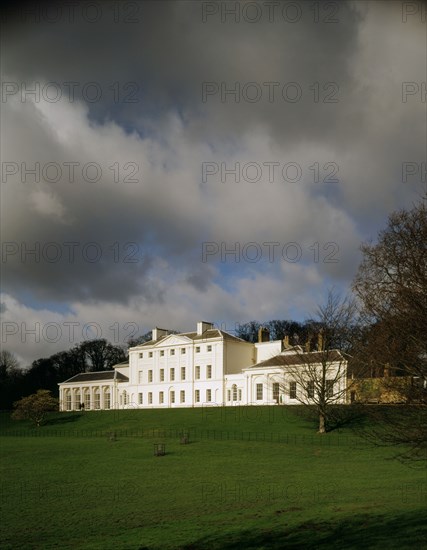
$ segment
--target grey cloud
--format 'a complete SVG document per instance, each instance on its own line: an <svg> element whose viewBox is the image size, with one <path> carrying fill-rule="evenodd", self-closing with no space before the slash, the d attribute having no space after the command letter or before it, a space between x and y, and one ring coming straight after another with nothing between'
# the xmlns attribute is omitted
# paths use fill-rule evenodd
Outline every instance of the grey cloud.
<svg viewBox="0 0 427 550"><path fill-rule="evenodd" d="M55 24L41 22L37 25L11 26L4 39L5 56L4 69L6 73L29 79L79 83L74 92L80 99L83 83L96 82L102 87L103 101L89 104L93 115L97 117L114 116L124 124L133 122L136 111L147 117L173 110L180 112L187 121L196 113L209 124L194 124L194 139L230 135L236 136L260 124L269 127L273 137L284 144L290 139L301 139L306 131L324 139L340 124L342 108L349 111L353 98L349 93L355 85L350 72L352 58L357 52L358 25L362 16L348 3L340 3L338 24L312 23L313 15L305 8L302 20L294 24L284 23L279 15L273 24L264 19L258 24L221 24L219 18L209 18L205 24L202 20L201 5L193 2L139 2L139 24L114 24L104 3L102 20L92 25L81 23L70 24L65 17ZM277 100L271 103L264 100L268 90L263 86L263 101L254 104L243 101L222 103L218 96L202 103L202 82L226 82L230 88L238 81L242 86L248 82L280 82L276 92ZM308 87L316 82L336 82L343 92L342 105L313 104L313 92ZM115 103L112 86L115 81L122 86L129 81L139 85L138 103ZM282 100L280 91L287 82L297 82L303 92L301 102L287 103ZM312 116L306 117L308 108Z"/></svg>
<svg viewBox="0 0 427 550"><path fill-rule="evenodd" d="M99 183L21 185L18 180L2 186L2 199L8 206L2 210L3 240L17 243L98 242L104 257L95 264L86 261L26 264L15 257L2 266L5 286L16 295L28 288L38 299L115 302L123 305L138 297L146 304L163 303L169 287L182 283L199 294L211 292L219 271L205 268L200 261L201 242L297 241L306 247L336 240L340 246L340 263L314 265L318 278L350 281L358 261L358 242L382 227L386 215L397 206L409 206L419 192L419 182L402 184L402 160L421 162L425 157L425 104L415 98L402 103L401 81L420 80L425 70L425 27L416 17L403 26L400 3L339 2L339 24L314 23L306 1L302 21L291 25L278 18L275 22L222 24L217 16L202 23L200 2L139 2L139 24L113 23L111 9L105 7L102 22L90 24L78 18L74 23L23 23L11 12L2 38L3 70L8 79L18 82L78 82L74 104L20 105L17 111L9 100L2 105L2 158L19 162L102 162L105 175ZM225 185L220 182L201 183L201 161L234 162L298 161L305 171L298 185L270 184L263 179L259 185ZM259 83L279 81L275 102L221 101L219 94L202 101L202 82ZM111 163L137 162L141 168L140 184L112 184ZM339 163L339 182L333 186L310 180L314 161ZM139 262L114 261L113 243L121 247L136 242ZM103 92L99 102L84 101L88 113L82 113L82 85L97 81ZM284 102L280 96L281 85L295 81L302 89L301 102ZM324 103L327 82L338 84L337 103ZM126 83L137 83L136 103L123 102ZM230 299L225 293L209 308L217 317ZM240 280L255 266L225 266ZM280 281L280 263L268 266L271 277ZM318 81L320 96L316 102L312 85ZM286 287L291 295L299 277ZM115 83L119 86L120 98L115 102ZM160 258L166 259L162 268L155 262Z"/></svg>

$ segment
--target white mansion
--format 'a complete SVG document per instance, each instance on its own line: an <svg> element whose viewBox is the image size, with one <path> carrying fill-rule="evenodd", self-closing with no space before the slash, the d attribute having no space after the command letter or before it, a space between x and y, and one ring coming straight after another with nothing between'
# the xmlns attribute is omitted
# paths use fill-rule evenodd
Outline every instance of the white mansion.
<svg viewBox="0 0 427 550"><path fill-rule="evenodd" d="M129 349L129 362L115 365L113 370L78 374L60 384L60 410L69 411L83 408L87 410L137 408L154 408L248 405L297 404L298 385L292 373L296 367L303 369L320 363L319 352L302 352L301 348L289 347L288 339L271 341L267 329L260 329L258 343L252 344L214 327L212 323L198 322L196 332L172 334L167 330L156 328L152 332L152 340ZM328 369L332 383L342 386L338 402L344 403L346 399L345 392L347 363L338 351L334 351Z"/></svg>

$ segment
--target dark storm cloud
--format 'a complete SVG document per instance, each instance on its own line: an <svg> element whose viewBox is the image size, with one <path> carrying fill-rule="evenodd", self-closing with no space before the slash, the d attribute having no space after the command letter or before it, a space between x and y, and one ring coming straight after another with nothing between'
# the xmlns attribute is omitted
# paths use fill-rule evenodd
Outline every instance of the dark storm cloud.
<svg viewBox="0 0 427 550"><path fill-rule="evenodd" d="M21 184L19 173L2 186L3 201L9 205L2 212L3 238L13 246L3 268L5 285L13 295L25 289L41 299L111 302L125 304L137 296L148 302L161 302L178 277L198 295L213 293L209 308L228 307L229 295L212 288L217 272L200 266L201 242L298 242L307 254L314 242L338 242L341 260L335 264L316 263L305 280L296 269L286 276L289 295L301 295L299 284L319 286L326 278L349 282L358 262L358 243L382 225L383 217L395 207L412 203L418 184L402 183L402 161L421 162L425 157L425 104L414 95L402 102L402 81L422 81L425 77L425 25L415 15L403 25L400 3L339 2L336 22L324 22L328 3L313 3L321 7L320 22L316 22L309 2L301 2L302 17L292 24L279 15L270 23L266 15L257 23L222 21L220 12L202 21L203 2L137 2L136 22L126 21L122 10L116 23L114 9L129 3L99 3L103 17L91 24L82 15L83 3L78 3L73 23L67 15L49 23L44 15L36 22L25 3L9 12L2 39L4 79L20 89L2 104L3 159L17 163L99 162L104 172L99 182ZM237 163L270 161L299 163L303 174L298 184L269 183L265 173L260 184L229 185L212 179L202 186L201 164L206 160L231 167ZM76 262L67 262L64 247L62 261L22 262L20 248L34 244L78 242ZM269 282L261 275L251 286L244 277L255 266L237 262L227 268L241 283L248 308L257 307L255 283L280 289L282 263L268 265ZM61 101L19 102L22 85L56 83L63 95ZM313 181L313 165L334 162L339 168L336 189ZM111 167L116 162L122 171L128 162L139 166L138 183L115 184ZM82 248L90 242L98 243L103 255L96 263L82 257ZM241 89L238 103L230 93L221 97L221 87ZM282 91L302 94L298 101L284 100ZM137 263L125 262L126 254L132 254L132 244L137 248ZM251 101L247 93L262 90L259 101ZM69 82L74 83L74 101L68 96ZM203 100L202 91L217 90ZM274 298L263 307L277 306ZM100 89L99 100L90 99Z"/></svg>
<svg viewBox="0 0 427 550"><path fill-rule="evenodd" d="M314 15L303 2L301 19L294 23L285 21L279 10L272 23L265 15L257 24L235 23L229 17L224 25L218 15L202 20L203 2L139 2L135 23L114 22L112 10L102 3L102 17L91 25L81 16L81 9L76 8L75 22L71 23L65 14L52 24L43 18L35 25L31 15L25 17L27 24L6 26L4 72L29 81L40 79L61 83L75 82L74 93L76 98L88 98L93 92L84 94L84 85L90 82L98 83L102 91L101 101L88 102L93 117L115 116L124 124L132 123L138 115L155 119L170 110L178 111L191 124L194 139L214 139L217 134L230 140L258 125L267 127L273 138L284 144L290 140L305 139L308 131L312 139L334 135L342 126L352 123L354 132L358 119L352 108L356 83L351 72L352 57L357 53L358 27L362 16L347 2L340 3L338 23L313 22ZM229 98L221 102L221 92L202 101L202 89L205 82L224 83L227 89L234 88L237 82L241 89L239 104ZM250 82L256 83L262 91L261 101L254 103L245 101L243 87ZM301 91L301 100L295 103L283 100L283 87L290 83L296 83L298 87L284 88L291 98ZM313 105L315 91L312 87L316 82L320 84L320 101ZM270 103L266 82L278 82L271 91L275 97ZM323 100L326 93L341 103L324 104ZM130 83L135 83L139 90L133 95L133 87L123 89ZM127 96L130 92L129 99L138 103L123 103ZM321 90L326 83L334 83L327 90ZM340 115L344 109L347 114L345 122Z"/></svg>

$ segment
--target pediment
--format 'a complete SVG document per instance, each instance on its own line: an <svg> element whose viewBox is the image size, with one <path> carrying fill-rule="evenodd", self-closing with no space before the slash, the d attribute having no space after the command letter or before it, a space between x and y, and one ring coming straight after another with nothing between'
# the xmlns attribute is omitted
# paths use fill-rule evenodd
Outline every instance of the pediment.
<svg viewBox="0 0 427 550"><path fill-rule="evenodd" d="M193 342L192 341L191 339L185 336L179 335L170 335L157 344L154 345L154 347L159 347L157 348L173 346L185 345Z"/></svg>

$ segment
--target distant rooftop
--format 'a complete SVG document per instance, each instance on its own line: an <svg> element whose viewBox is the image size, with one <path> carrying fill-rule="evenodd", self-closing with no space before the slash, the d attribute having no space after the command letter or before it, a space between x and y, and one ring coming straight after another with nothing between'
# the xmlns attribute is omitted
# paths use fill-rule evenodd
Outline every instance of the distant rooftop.
<svg viewBox="0 0 427 550"><path fill-rule="evenodd" d="M84 373L80 373L72 377L64 382L63 383L87 382L96 381L109 381L115 378L120 382L126 382L129 380L128 377L117 371L113 370L103 371L99 371ZM127 366L127 363L122 363L115 366Z"/></svg>
<svg viewBox="0 0 427 550"><path fill-rule="evenodd" d="M343 355L337 350L330 350L327 352L310 352L306 353L302 352L289 353L289 350L247 368L251 369L276 366L282 366L303 365L320 363L325 360L329 362L338 361L343 361L344 359Z"/></svg>
<svg viewBox="0 0 427 550"><path fill-rule="evenodd" d="M184 336L194 341L200 341L217 338L222 338L226 340L247 343L246 341L231 334L225 331L217 329L208 329L200 335L195 331L191 332L175 334L170 334L159 337L157 340L151 340L130 349L142 348L151 346L157 344L162 341L171 336Z"/></svg>

